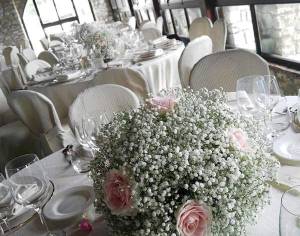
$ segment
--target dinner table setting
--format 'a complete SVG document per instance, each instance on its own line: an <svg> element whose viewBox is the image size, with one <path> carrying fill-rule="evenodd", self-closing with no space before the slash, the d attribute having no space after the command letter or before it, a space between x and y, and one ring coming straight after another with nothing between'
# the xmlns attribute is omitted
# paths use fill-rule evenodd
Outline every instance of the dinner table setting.
<svg viewBox="0 0 300 236"><path fill-rule="evenodd" d="M10 235L104 235L194 235L241 235L288 236L299 235L300 205L300 147L300 96L284 96L274 75L254 75L241 78L237 81L235 92L225 92L222 88L209 91L204 88L198 90L175 88L162 90L159 94L151 96L137 109L116 114L110 119L108 114L103 113L84 114L82 121L76 124L74 132L77 142L40 160L35 154L29 154L12 159L5 165L5 175L0 175L0 233Z"/></svg>

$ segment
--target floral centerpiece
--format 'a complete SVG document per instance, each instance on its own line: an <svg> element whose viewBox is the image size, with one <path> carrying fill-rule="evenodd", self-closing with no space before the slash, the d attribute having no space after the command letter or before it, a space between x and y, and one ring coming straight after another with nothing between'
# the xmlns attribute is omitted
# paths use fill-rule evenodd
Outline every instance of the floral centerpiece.
<svg viewBox="0 0 300 236"><path fill-rule="evenodd" d="M239 235L243 234L246 224L254 220L258 210L268 202L269 182L276 178L278 162L267 153L264 144L264 140L260 130L255 121L244 118L232 112L226 104L226 95L220 90L209 91L202 89L196 92L189 90L178 90L175 97L167 93L159 97L150 98L145 105L136 110L117 114L111 122L102 127L98 139L99 151L91 165L91 174L96 195L96 201L95 205L98 211L102 212L111 231L112 235L133 236L149 235L174 236L178 235L185 236L222 235Z"/></svg>
<svg viewBox="0 0 300 236"><path fill-rule="evenodd" d="M107 31L99 31L94 34L90 37L92 38L90 43L91 43L94 52L94 56L97 58L104 58L113 59L114 55L114 43L113 36Z"/></svg>

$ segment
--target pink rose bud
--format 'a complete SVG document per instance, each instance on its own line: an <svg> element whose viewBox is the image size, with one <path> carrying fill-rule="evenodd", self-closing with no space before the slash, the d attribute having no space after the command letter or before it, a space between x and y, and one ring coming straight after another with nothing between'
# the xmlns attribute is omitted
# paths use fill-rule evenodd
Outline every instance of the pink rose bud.
<svg viewBox="0 0 300 236"><path fill-rule="evenodd" d="M228 137L229 135L230 140L235 146L237 148L241 150L245 151L249 149L248 140L247 134L243 131L240 129L235 128L231 128L228 132Z"/></svg>
<svg viewBox="0 0 300 236"><path fill-rule="evenodd" d="M204 236L208 234L211 221L211 214L209 209L205 204L198 202L194 200L188 200L179 210L179 212L177 216L177 225L176 225L178 233L182 236Z"/></svg>
<svg viewBox="0 0 300 236"><path fill-rule="evenodd" d="M93 229L93 228L88 219L82 219L79 226L81 231L87 232L91 232Z"/></svg>
<svg viewBox="0 0 300 236"><path fill-rule="evenodd" d="M167 97L155 97L148 100L150 107L157 109L160 113L168 112L172 111L174 108L176 103L176 99L175 98L170 96L165 96Z"/></svg>
<svg viewBox="0 0 300 236"><path fill-rule="evenodd" d="M107 173L105 180L104 187L104 200L108 208L111 210L112 214L119 215L131 215L133 211L132 202L132 189L130 183L129 178L120 171L116 170L112 170Z"/></svg>

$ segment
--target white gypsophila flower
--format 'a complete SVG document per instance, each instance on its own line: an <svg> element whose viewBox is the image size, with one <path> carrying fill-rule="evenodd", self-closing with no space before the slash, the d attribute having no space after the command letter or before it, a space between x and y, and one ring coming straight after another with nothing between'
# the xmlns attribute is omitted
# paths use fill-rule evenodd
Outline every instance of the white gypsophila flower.
<svg viewBox="0 0 300 236"><path fill-rule="evenodd" d="M91 165L91 170L97 200L96 207L104 216L114 235L130 236L151 235L179 235L176 229L176 213L183 204L192 199L203 202L211 209L212 215L211 232L215 235L243 235L246 223L254 221L258 210L268 203L269 182L275 178L278 164L266 151L262 133L256 122L251 119L242 117L238 114L233 113L226 104L225 94L219 90L210 91L203 89L197 91L179 90L163 91L161 95L174 96L178 98L173 109L163 112L147 105L133 111L116 114L113 120L102 128L98 137L99 152ZM103 191L104 177L111 169L124 169L134 185L133 206L137 212L135 216L114 216L104 201ZM233 142L228 130L237 130L248 136L243 142L247 142L247 149L240 148L237 134Z"/></svg>

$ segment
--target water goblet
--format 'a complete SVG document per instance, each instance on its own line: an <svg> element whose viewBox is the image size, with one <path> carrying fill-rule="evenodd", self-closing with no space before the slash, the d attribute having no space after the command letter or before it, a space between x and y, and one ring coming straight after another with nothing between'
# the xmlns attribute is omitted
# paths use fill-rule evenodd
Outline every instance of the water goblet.
<svg viewBox="0 0 300 236"><path fill-rule="evenodd" d="M0 222L5 224L6 230L10 231L10 228L7 221L7 218L12 214L14 205L14 201L9 184L8 182L2 174L0 172L0 220L3 222ZM0 227L1 234L4 234L4 230L1 224Z"/></svg>
<svg viewBox="0 0 300 236"><path fill-rule="evenodd" d="M27 154L22 156L17 157L10 161L6 164L5 169L6 176L10 184L12 192L13 197L16 202L24 207L31 208L39 215L41 222L45 227L48 236L61 235L64 233L62 232L54 233L49 231L49 229L44 219L42 212L42 208L43 206L50 196L51 183L41 163L38 158L35 154Z"/></svg>
<svg viewBox="0 0 300 236"><path fill-rule="evenodd" d="M298 185L293 187L288 190L282 195L281 202L280 210L279 223L279 232L280 236L296 236L300 235L300 186Z"/></svg>

